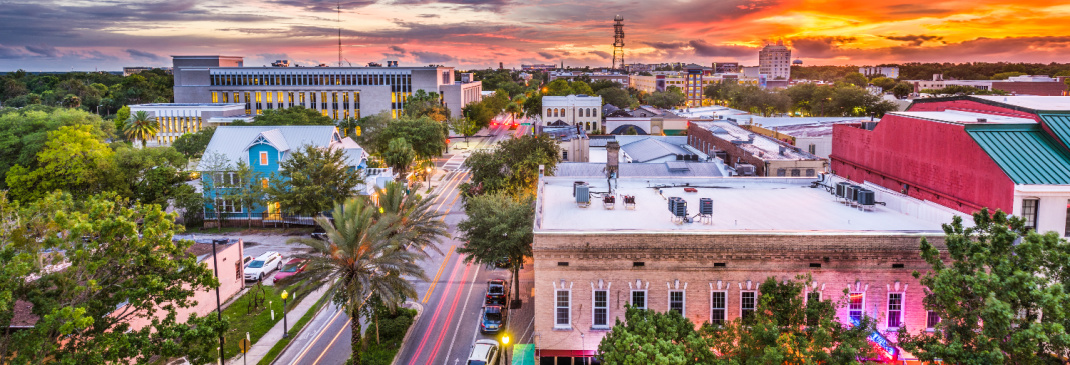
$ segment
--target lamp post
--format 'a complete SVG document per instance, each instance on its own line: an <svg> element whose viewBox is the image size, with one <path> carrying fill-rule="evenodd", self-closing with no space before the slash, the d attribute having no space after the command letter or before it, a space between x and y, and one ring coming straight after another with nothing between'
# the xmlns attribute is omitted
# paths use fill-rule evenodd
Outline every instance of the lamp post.
<svg viewBox="0 0 1070 365"><path fill-rule="evenodd" d="M505 359L506 365L510 365L509 359L509 355L508 348L510 340L510 336L506 333L501 337L501 341L504 354L506 355L502 357Z"/></svg>
<svg viewBox="0 0 1070 365"><path fill-rule="evenodd" d="M283 300L284 304L282 312L282 314L284 322L284 333L283 337L286 338L288 337L288 325L286 317L286 301L289 295L287 291L285 290L281 293L281 297Z"/></svg>
<svg viewBox="0 0 1070 365"><path fill-rule="evenodd" d="M429 182L432 169L431 167L427 167L425 176L429 191L431 189L430 182Z"/></svg>

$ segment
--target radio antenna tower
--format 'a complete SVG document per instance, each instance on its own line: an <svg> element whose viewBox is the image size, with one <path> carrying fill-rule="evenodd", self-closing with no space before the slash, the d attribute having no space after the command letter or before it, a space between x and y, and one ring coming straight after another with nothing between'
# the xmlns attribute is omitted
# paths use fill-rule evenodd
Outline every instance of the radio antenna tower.
<svg viewBox="0 0 1070 365"><path fill-rule="evenodd" d="M624 56L624 52L623 48L625 44L624 41L625 34L624 33L624 17L620 15L615 15L614 30L615 30L614 39L613 64L612 69L625 69Z"/></svg>
<svg viewBox="0 0 1070 365"><path fill-rule="evenodd" d="M341 31L340 14L340 2L336 3L337 8L337 12L338 34L338 67L342 67L342 60L343 62L342 53Z"/></svg>

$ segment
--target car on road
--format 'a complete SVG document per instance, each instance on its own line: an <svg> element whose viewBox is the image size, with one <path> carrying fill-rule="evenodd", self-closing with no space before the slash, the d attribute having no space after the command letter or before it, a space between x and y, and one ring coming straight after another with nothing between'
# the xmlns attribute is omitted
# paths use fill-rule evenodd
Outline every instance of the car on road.
<svg viewBox="0 0 1070 365"><path fill-rule="evenodd" d="M275 251L269 251L259 256L255 259L249 262L245 269L244 279L247 281L261 281L265 276L273 270L282 268L283 262L281 254Z"/></svg>
<svg viewBox="0 0 1070 365"><path fill-rule="evenodd" d="M303 272L307 265L306 259L295 258L288 261L278 273L274 277L275 282L288 278L299 273Z"/></svg>
<svg viewBox="0 0 1070 365"><path fill-rule="evenodd" d="M504 305L506 302L507 292L507 284L505 280L497 279L488 281L484 305Z"/></svg>
<svg viewBox="0 0 1070 365"><path fill-rule="evenodd" d="M327 241L327 235L325 229L321 227L318 225L316 225L313 231L310 235L312 238Z"/></svg>
<svg viewBox="0 0 1070 365"><path fill-rule="evenodd" d="M488 305L483 308L483 314L481 319L480 328L481 333L498 333L503 328L503 307L496 305Z"/></svg>
<svg viewBox="0 0 1070 365"><path fill-rule="evenodd" d="M495 340L477 340L473 346L472 350L467 362L467 365L480 365L497 364L499 355L498 344Z"/></svg>

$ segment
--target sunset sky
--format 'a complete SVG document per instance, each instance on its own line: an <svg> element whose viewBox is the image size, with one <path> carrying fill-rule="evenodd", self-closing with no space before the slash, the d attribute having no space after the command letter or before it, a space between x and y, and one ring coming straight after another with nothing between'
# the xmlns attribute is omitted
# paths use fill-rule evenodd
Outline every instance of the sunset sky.
<svg viewBox="0 0 1070 365"><path fill-rule="evenodd" d="M343 0L341 17L343 57L354 65L398 59L402 65L446 64L463 68L497 67L499 61L509 68L525 63L608 66L611 60L614 14L626 17L626 62L692 62L737 61L748 65L757 63L757 49L767 42L782 40L793 48L793 55L810 65L840 64L863 65L900 62L965 62L969 61L1070 62L1070 4L1065 1L1021 0L919 1L915 0L823 1L762 0L744 1L611 0L592 2L573 0ZM263 65L277 59L288 59L301 65L337 64L336 1L304 0L182 0L156 1L0 0L0 70L42 71L67 70L119 70L123 66L170 66L170 55L217 54L246 57L246 65Z"/></svg>

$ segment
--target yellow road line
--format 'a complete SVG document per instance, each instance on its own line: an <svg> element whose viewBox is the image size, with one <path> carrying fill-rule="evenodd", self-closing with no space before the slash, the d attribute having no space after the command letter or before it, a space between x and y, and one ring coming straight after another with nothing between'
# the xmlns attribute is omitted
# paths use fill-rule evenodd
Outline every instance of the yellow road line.
<svg viewBox="0 0 1070 365"><path fill-rule="evenodd" d="M318 364L323 357L329 350L340 336L346 329L352 327L348 323L339 330L339 331L332 339L326 347L324 347L323 351L313 362L313 364Z"/></svg>
<svg viewBox="0 0 1070 365"><path fill-rule="evenodd" d="M325 332L321 331L306 347L290 364L295 364L299 362L308 351L311 347ZM325 324L324 329L325 329L338 318L338 316L344 312L340 307L335 315Z"/></svg>
<svg viewBox="0 0 1070 365"><path fill-rule="evenodd" d="M454 251L455 246L451 246L447 252L439 269L437 273L432 281L430 286L422 300L422 303L427 303L431 294L437 285L437 283L441 276L448 262Z"/></svg>

